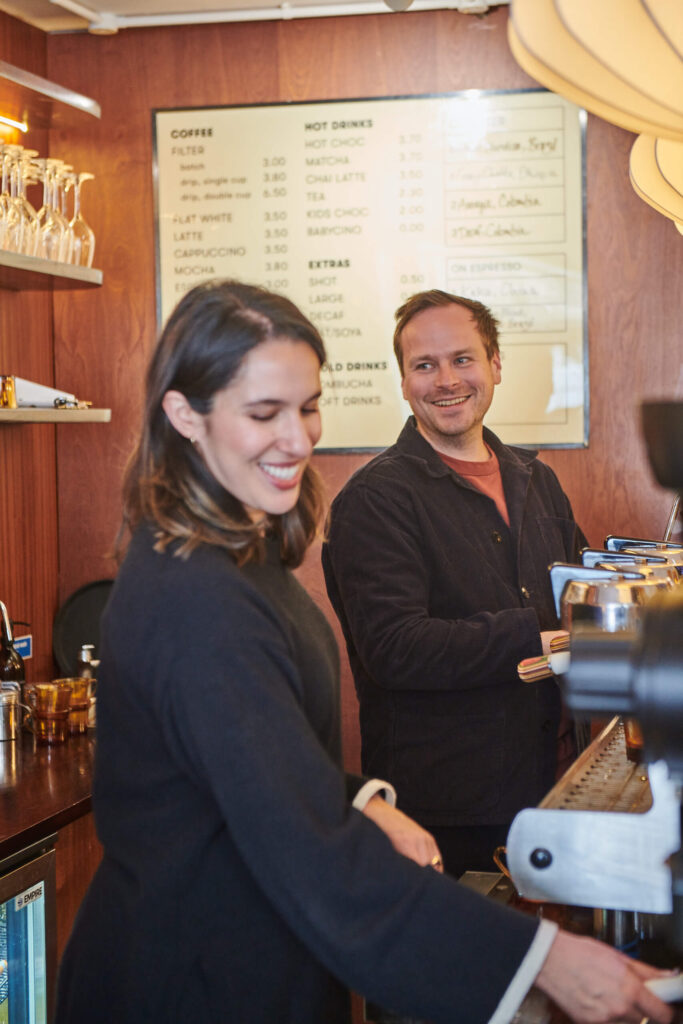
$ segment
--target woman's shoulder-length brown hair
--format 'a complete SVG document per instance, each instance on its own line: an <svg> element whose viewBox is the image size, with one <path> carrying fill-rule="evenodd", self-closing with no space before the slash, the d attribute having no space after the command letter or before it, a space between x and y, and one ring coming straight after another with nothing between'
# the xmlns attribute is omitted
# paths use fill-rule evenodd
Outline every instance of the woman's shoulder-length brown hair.
<svg viewBox="0 0 683 1024"><path fill-rule="evenodd" d="M157 551L173 546L173 553L185 558L201 544L215 545L229 551L239 565L264 558L264 529L279 538L281 559L291 568L300 564L320 525L326 509L321 479L309 462L304 472L297 506L286 513L256 524L250 519L240 501L227 491L210 473L196 447L173 428L161 405L168 390L181 391L194 411L206 415L211 409L215 394L231 383L248 353L262 342L278 337L305 342L314 350L321 364L325 361L325 346L317 329L290 300L256 286L228 280L206 282L187 293L169 316L148 367L141 437L126 469L123 488L124 517L118 540L119 553L123 546L123 537L145 521L155 529Z"/></svg>

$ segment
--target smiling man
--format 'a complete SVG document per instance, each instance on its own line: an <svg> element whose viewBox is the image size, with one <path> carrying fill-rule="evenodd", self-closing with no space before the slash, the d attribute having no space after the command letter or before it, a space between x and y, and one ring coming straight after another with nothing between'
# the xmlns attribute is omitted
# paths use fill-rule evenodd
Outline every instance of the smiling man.
<svg viewBox="0 0 683 1024"><path fill-rule="evenodd" d="M512 818L523 807L536 805L553 785L559 765L566 768L575 753L572 725L563 714L559 690L554 680L522 683L516 666L524 658L547 652L558 625L547 569L551 561L575 561L585 541L555 474L531 451L504 445L483 423L502 373L496 320L482 303L435 290L414 295L397 312L394 346L402 377L402 389L413 413L395 443L356 473L333 502L323 564L329 596L341 623L359 700L363 770L394 783L401 808L435 834L447 871L458 876L466 870L494 870L493 851L505 841Z"/></svg>

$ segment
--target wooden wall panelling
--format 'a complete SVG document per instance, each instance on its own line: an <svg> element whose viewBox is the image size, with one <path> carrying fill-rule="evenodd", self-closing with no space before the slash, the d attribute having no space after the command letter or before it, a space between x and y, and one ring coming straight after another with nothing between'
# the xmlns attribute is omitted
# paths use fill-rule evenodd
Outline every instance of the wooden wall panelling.
<svg viewBox="0 0 683 1024"><path fill-rule="evenodd" d="M47 40L44 33L15 18L0 12L0 59L38 75L46 76L46 46Z"/></svg>
<svg viewBox="0 0 683 1024"><path fill-rule="evenodd" d="M97 177L83 191L83 210L96 232L95 264L103 270L104 286L92 292L55 296L56 367L60 378L75 392L113 410L111 425L81 428L77 439L62 431L59 441L60 600L85 582L115 574L116 564L108 557L120 520L120 484L123 468L134 442L139 422L145 367L157 334L152 173L152 112L153 108L222 103L244 103L274 95L277 69L274 24L241 24L228 34L209 27L125 32L115 37L70 35L50 39L50 75L63 84L94 97L102 105L102 122L83 132L53 135L52 150L80 169L92 171Z"/></svg>
<svg viewBox="0 0 683 1024"><path fill-rule="evenodd" d="M628 157L635 136L590 116L587 135L587 232L590 383L590 443L586 451L555 451L544 455L568 487L576 513L592 543L601 544L608 533L661 537L674 495L658 486L652 477L640 432L639 407L642 399L683 397L683 344L680 338L681 294L675 283L683 272L683 244L671 221L657 214L637 197L628 180Z"/></svg>
<svg viewBox="0 0 683 1024"><path fill-rule="evenodd" d="M2 557L0 561L0 596L13 618L30 622L34 640L34 658L26 663L27 677L31 679L51 678L53 672L52 653L52 622L56 605L57 565L57 529L55 431L53 426L4 426L0 427L0 465L2 469L2 485L0 489L0 536L2 540ZM0 291L0 373L11 373L51 386L54 382L51 294L47 293ZM0 12L0 59L42 76L46 75L46 36L41 32ZM0 140L17 142L46 154L46 132L30 131L26 136L0 136ZM32 190L31 200L40 204Z"/></svg>
<svg viewBox="0 0 683 1024"><path fill-rule="evenodd" d="M102 848L96 836L92 812L88 813L59 830L56 846L57 924L57 955L60 959L73 926L73 920L101 858Z"/></svg>
<svg viewBox="0 0 683 1024"><path fill-rule="evenodd" d="M2 487L0 491L0 532L3 554L0 566L0 596L13 618L30 622L35 645L34 658L26 663L27 677L33 679L52 678L52 621L56 605L57 543L55 428L49 425L1 425L0 430L0 464L2 468ZM53 384L53 370L51 304L49 294L0 291L0 366L7 372L49 385ZM16 627L19 634L27 631L22 627Z"/></svg>

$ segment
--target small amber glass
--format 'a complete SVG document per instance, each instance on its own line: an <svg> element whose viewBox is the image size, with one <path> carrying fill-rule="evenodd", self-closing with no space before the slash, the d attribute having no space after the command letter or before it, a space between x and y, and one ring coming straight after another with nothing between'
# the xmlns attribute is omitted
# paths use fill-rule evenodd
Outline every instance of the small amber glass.
<svg viewBox="0 0 683 1024"><path fill-rule="evenodd" d="M28 702L32 709L40 714L63 712L68 712L71 693L71 683L64 680L56 680L52 682L30 684L25 691Z"/></svg>
<svg viewBox="0 0 683 1024"><path fill-rule="evenodd" d="M56 744L66 742L69 730L69 710L65 712L41 713L35 711L33 718L33 730L38 744Z"/></svg>
<svg viewBox="0 0 683 1024"><path fill-rule="evenodd" d="M91 679L75 677L57 681L66 683L71 686L69 709L69 733L74 734L86 733L88 726L88 718L90 706L90 689Z"/></svg>
<svg viewBox="0 0 683 1024"><path fill-rule="evenodd" d="M48 683L38 683L27 685L24 692L31 711L31 728L39 744L54 744L64 742L68 735L68 720L72 688L71 681L56 680Z"/></svg>

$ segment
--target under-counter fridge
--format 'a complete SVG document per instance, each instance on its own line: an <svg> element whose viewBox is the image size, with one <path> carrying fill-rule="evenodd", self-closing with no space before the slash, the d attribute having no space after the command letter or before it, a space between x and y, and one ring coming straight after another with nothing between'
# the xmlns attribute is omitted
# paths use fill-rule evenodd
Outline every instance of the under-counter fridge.
<svg viewBox="0 0 683 1024"><path fill-rule="evenodd" d="M55 851L51 844L56 835L0 862L0 1024L49 1024L52 1014L56 964L56 896Z"/></svg>

